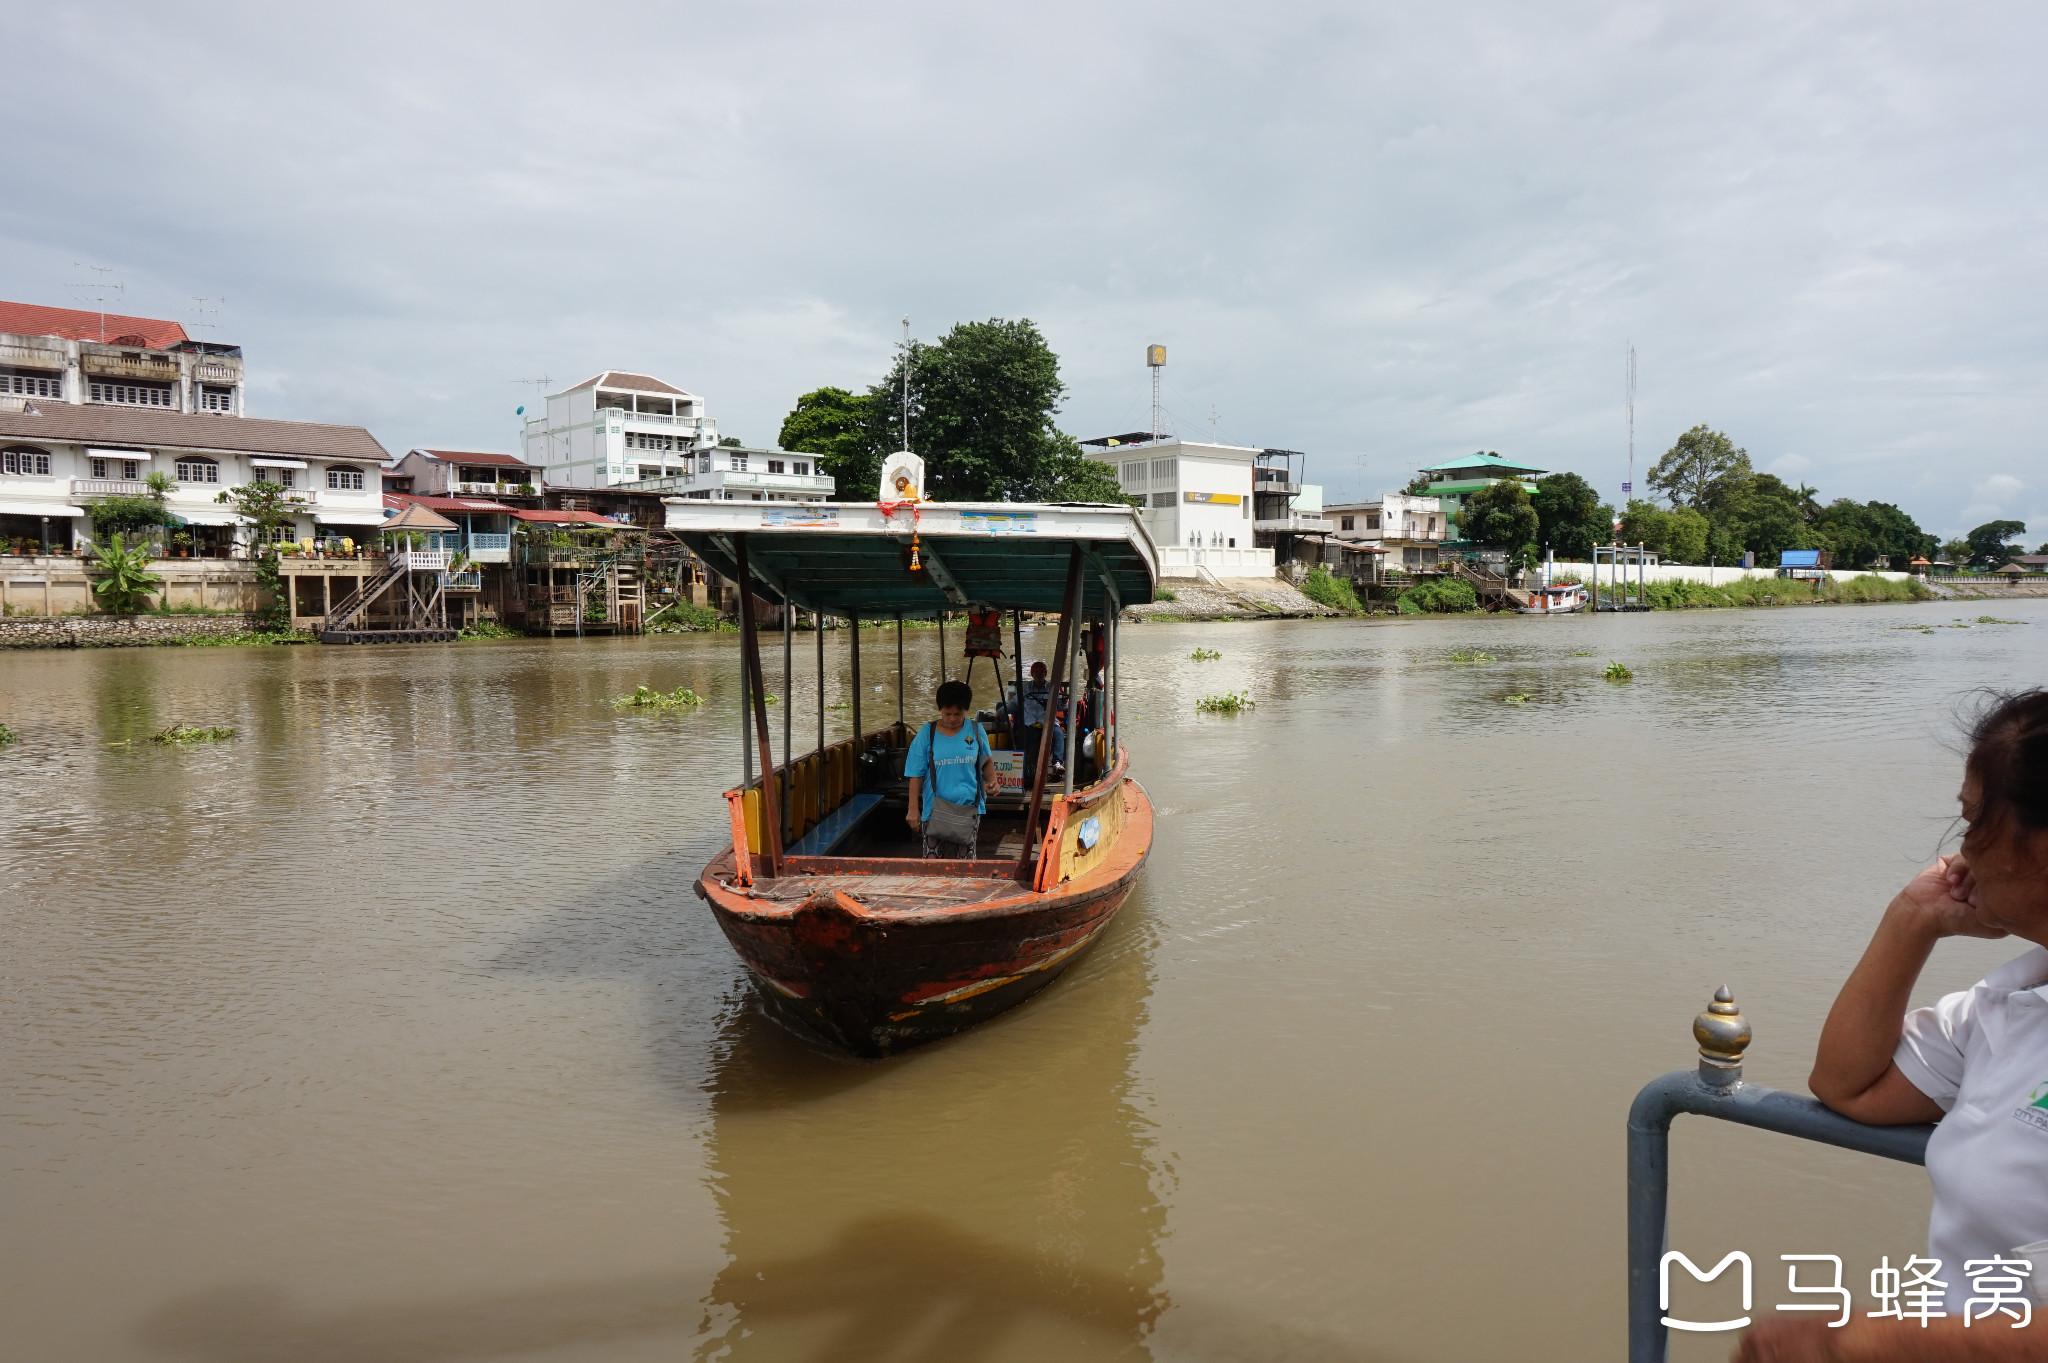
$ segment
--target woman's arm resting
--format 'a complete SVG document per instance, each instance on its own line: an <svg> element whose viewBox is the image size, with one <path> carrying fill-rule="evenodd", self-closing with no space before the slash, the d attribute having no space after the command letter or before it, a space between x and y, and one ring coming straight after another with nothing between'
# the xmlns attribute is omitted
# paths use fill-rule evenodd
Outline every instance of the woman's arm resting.
<svg viewBox="0 0 2048 1363"><path fill-rule="evenodd" d="M908 779L908 796L906 820L911 828L922 830L921 808L922 778L913 776Z"/></svg>
<svg viewBox="0 0 2048 1363"><path fill-rule="evenodd" d="M1949 859L1939 859L1907 885L1888 906L1873 938L1833 1005L1822 1032L1809 1088L1829 1108L1857 1120L1875 1124L1897 1124L1938 1119L1940 1108L1912 1085L1891 1061L1900 1038L1910 992L1936 941L1950 935L2001 936L1978 920L1968 904L1955 896Z"/></svg>

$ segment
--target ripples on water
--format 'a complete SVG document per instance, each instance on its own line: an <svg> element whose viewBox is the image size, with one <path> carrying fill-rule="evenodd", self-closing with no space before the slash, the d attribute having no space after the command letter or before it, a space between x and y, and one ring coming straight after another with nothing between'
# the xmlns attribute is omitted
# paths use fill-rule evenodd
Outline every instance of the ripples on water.
<svg viewBox="0 0 2048 1363"><path fill-rule="evenodd" d="M1879 907L1947 832L1956 775L1951 717L1969 688L2039 679L2048 612L2032 601L1997 608L2017 625L1917 632L1896 625L1956 620L1942 605L1630 617L1127 627L1123 707L1140 774L1161 810L1154 861L1109 937L1041 999L967 1036L874 1066L823 1057L765 1022L688 883L717 844L739 751L730 637L380 649L164 650L4 655L1 716L23 739L0 754L5 1255L1 1290L14 1358L258 1359L1044 1357L1468 1359L1511 1339L1534 1359L1613 1354L1621 1338L1621 1114L1641 1081L1689 1062L1689 1018L1725 979L1758 1027L1751 1076L1797 1087L1822 1013ZM1672 1243L1873 1257L1918 1246L1926 1204L1919 1173L1754 1134L1679 1130ZM711 696L695 714L620 714L603 703L641 683ZM1922 994L1965 985L2010 947L1945 945ZM817 698L801 639L794 685L769 672L804 748L816 740ZM866 719L894 717L893 638L868 635ZM234 724L232 743L162 750L146 735L171 722ZM1244 716L1196 715L1197 696L1244 687L1260 704ZM930 632L909 636L914 696L937 682ZM847 700L843 636L832 636L826 701ZM1599 679L1610 657L1635 668L1633 684Z"/></svg>

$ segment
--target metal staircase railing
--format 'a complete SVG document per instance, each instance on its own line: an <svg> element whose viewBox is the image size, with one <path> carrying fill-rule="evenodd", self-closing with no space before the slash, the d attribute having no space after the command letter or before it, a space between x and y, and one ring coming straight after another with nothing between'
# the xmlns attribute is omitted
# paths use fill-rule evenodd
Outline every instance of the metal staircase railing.
<svg viewBox="0 0 2048 1363"><path fill-rule="evenodd" d="M369 606L409 573L404 559L394 557L387 565L382 576L366 580L363 584L329 612L322 622L322 631L350 629L368 610Z"/></svg>

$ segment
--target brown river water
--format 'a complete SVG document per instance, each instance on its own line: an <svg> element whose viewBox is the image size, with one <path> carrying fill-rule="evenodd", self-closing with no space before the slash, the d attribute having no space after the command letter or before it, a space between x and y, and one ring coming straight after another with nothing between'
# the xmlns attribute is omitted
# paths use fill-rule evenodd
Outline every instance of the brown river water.
<svg viewBox="0 0 2048 1363"><path fill-rule="evenodd" d="M726 834L721 794L739 766L733 636L375 648L161 649L0 655L0 716L21 738L0 753L0 1351L11 1360L430 1363L446 1360L1412 1360L1620 1358L1624 1339L1624 1113L1642 1082L1693 1062L1690 1019L1725 981L1756 1027L1749 1078L1799 1088L1823 1012L1886 898L1941 846L1954 808L1956 710L1974 686L2027 684L2048 675L2048 601L1988 607L2012 624L1970 626L1983 603L1586 617L1126 626L1125 730L1161 819L1141 885L1096 949L1034 1001L975 1031L879 1064L825 1057L767 1023L689 881ZM1927 1196L1919 1169L1686 1118L1674 1135L1672 1244L1704 1264L1746 1248L1768 1311L1779 1252L1840 1253L1852 1281L1923 1246ZM1964 986L2017 947L1973 941L1938 951L1920 997ZM894 633L866 632L864 718L894 718ZM805 747L817 737L812 639L799 636L794 686L767 665ZM642 683L708 695L694 713L622 714L604 703ZM172 750L145 740L168 722L235 725L231 742ZM936 684L935 636L908 635L912 696ZM1246 688L1258 707L1236 717L1196 714L1198 695ZM827 635L829 701L846 699L845 633ZM1680 1339L1676 1359L1725 1357L1725 1336ZM1610 657L1636 670L1625 686L1600 679Z"/></svg>

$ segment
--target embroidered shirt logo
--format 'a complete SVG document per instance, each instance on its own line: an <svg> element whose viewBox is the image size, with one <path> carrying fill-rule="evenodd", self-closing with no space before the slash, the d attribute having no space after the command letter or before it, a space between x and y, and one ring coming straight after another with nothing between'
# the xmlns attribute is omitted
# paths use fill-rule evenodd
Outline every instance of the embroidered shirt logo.
<svg viewBox="0 0 2048 1363"><path fill-rule="evenodd" d="M2048 1133L2048 1081L2043 1081L2030 1093L2027 1105L2016 1110L2013 1115L2015 1119Z"/></svg>

